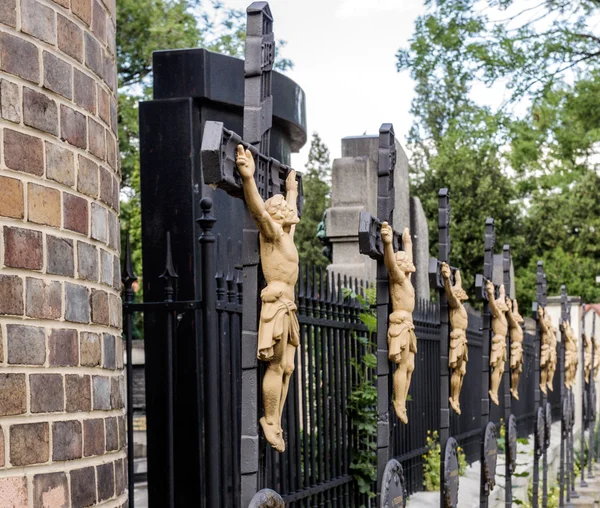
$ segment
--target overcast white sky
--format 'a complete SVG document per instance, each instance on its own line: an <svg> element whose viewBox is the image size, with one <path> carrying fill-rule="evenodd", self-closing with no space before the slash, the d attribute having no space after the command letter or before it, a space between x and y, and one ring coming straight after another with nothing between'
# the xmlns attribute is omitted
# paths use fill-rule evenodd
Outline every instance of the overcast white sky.
<svg viewBox="0 0 600 508"><path fill-rule="evenodd" d="M397 138L403 143L413 121L409 113L414 85L407 72L400 74L395 69L395 54L399 47L406 47L414 29L414 21L425 9L422 0L269 0L275 21L274 29L276 38L288 41L282 54L294 62L294 70L286 73L303 88L307 96L307 116L309 139L313 131L318 131L329 148L333 159L341 156L341 138L346 136L377 133L380 125L385 122L393 122ZM309 141L301 152L292 156L292 164L299 170L303 169L307 159ZM250 0L223 0L226 6L244 10Z"/></svg>

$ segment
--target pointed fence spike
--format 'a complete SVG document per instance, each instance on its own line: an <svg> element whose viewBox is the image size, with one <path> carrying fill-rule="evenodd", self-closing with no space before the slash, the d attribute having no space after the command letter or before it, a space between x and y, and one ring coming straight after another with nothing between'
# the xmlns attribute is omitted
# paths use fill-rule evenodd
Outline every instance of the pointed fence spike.
<svg viewBox="0 0 600 508"><path fill-rule="evenodd" d="M166 237L166 255L165 268L163 273L158 278L163 278L167 280L170 279L178 278L177 274L174 267L171 245L171 237L170 232L167 232Z"/></svg>

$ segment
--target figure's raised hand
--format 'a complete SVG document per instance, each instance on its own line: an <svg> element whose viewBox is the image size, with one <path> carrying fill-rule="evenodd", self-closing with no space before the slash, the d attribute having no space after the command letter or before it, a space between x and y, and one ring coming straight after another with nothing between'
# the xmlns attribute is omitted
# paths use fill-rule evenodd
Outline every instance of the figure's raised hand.
<svg viewBox="0 0 600 508"><path fill-rule="evenodd" d="M408 227L405 227L402 235L402 239L403 245L410 244L412 243L412 239L410 233L410 231Z"/></svg>
<svg viewBox="0 0 600 508"><path fill-rule="evenodd" d="M489 297L492 298L494 297L495 290L493 282L488 280L485 285L486 291Z"/></svg>
<svg viewBox="0 0 600 508"><path fill-rule="evenodd" d="M392 228L387 222L383 222L381 226L381 236L382 240L385 245L389 245L392 244L393 238L393 232Z"/></svg>
<svg viewBox="0 0 600 508"><path fill-rule="evenodd" d="M291 170L286 179L286 190L287 192L294 191L298 192L298 183L296 179L296 172L295 170Z"/></svg>
<svg viewBox="0 0 600 508"><path fill-rule="evenodd" d="M449 280L451 276L451 271L450 267L446 262L442 262L441 268L441 272L442 276L445 280Z"/></svg>
<svg viewBox="0 0 600 508"><path fill-rule="evenodd" d="M538 306L538 314L539 318L543 318L544 316L544 308L540 306Z"/></svg>
<svg viewBox="0 0 600 508"><path fill-rule="evenodd" d="M236 165L240 174L243 178L253 178L255 171L255 165L254 160L252 154L249 150L244 150L243 145L239 144L237 147Z"/></svg>
<svg viewBox="0 0 600 508"><path fill-rule="evenodd" d="M512 311L513 307L513 305L512 301L509 297L505 297L505 301L508 308L508 309Z"/></svg>

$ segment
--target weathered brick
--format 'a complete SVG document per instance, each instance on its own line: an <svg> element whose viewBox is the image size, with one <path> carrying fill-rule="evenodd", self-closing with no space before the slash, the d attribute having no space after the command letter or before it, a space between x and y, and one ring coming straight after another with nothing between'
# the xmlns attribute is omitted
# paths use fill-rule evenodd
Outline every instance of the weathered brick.
<svg viewBox="0 0 600 508"><path fill-rule="evenodd" d="M29 376L30 390L30 407L32 413L38 413L59 412L64 411L65 403L64 397L63 378L61 374L32 374Z"/></svg>
<svg viewBox="0 0 600 508"><path fill-rule="evenodd" d="M86 157L79 156L78 161L79 159L78 185L77 184L78 191L86 194L94 198L98 196L99 179L98 172L98 165Z"/></svg>
<svg viewBox="0 0 600 508"><path fill-rule="evenodd" d="M11 169L40 176L44 174L43 149L43 144L42 139L24 134L8 129L4 129L4 154L6 166Z"/></svg>
<svg viewBox="0 0 600 508"><path fill-rule="evenodd" d="M69 497L70 499L67 477L64 472L55 472L53 473L39 474L34 476L33 481L33 508L69 508Z"/></svg>
<svg viewBox="0 0 600 508"><path fill-rule="evenodd" d="M17 15L16 14L16 0L5 0L0 3L0 23L16 28Z"/></svg>
<svg viewBox="0 0 600 508"><path fill-rule="evenodd" d="M46 160L46 174L47 178L53 180L66 186L72 187L75 182L75 177L74 156L72 151L59 145L47 142L45 142Z"/></svg>
<svg viewBox="0 0 600 508"><path fill-rule="evenodd" d="M79 278L91 281L98 281L98 258L97 249L95 246L81 242L77 242L78 260L78 272Z"/></svg>
<svg viewBox="0 0 600 508"><path fill-rule="evenodd" d="M46 421L41 423L36 423L13 425L10 428L10 458L12 466L26 466L31 464L44 463L49 460L49 425Z"/></svg>
<svg viewBox="0 0 600 508"><path fill-rule="evenodd" d="M0 176L0 216L22 219L24 216L24 207L23 186L20 180L2 176Z"/></svg>
<svg viewBox="0 0 600 508"><path fill-rule="evenodd" d="M103 336L104 363L104 368L113 370L115 369L116 359L115 336L110 334L105 333Z"/></svg>
<svg viewBox="0 0 600 508"><path fill-rule="evenodd" d="M97 466L98 496L98 502L103 501L114 497L115 484L114 471L114 467L112 462L103 464Z"/></svg>
<svg viewBox="0 0 600 508"><path fill-rule="evenodd" d="M108 93L104 90L100 84L97 85L98 109L98 113L100 117L106 124L110 126L110 101Z"/></svg>
<svg viewBox="0 0 600 508"><path fill-rule="evenodd" d="M91 236L92 238L101 242L106 243L108 239L107 226L107 212L105 208L100 205L96 203L91 203Z"/></svg>
<svg viewBox="0 0 600 508"><path fill-rule="evenodd" d="M100 282L108 286L111 286L113 282L113 272L112 274L113 266L113 257L111 253L100 249Z"/></svg>
<svg viewBox="0 0 600 508"><path fill-rule="evenodd" d="M103 51L103 73L102 77L105 82L109 87L113 93L116 92L117 81L116 72L115 62L111 56L107 51Z"/></svg>
<svg viewBox="0 0 600 508"><path fill-rule="evenodd" d="M106 451L116 451L119 449L118 428L117 417L110 417L105 420L106 438Z"/></svg>
<svg viewBox="0 0 600 508"><path fill-rule="evenodd" d="M7 416L23 414L27 411L27 403L26 378L25 374L3 374L0 374L0 416Z"/></svg>
<svg viewBox="0 0 600 508"><path fill-rule="evenodd" d="M77 459L82 457L82 426L80 422L76 420L56 422L52 423L53 448L52 457L54 461L64 461Z"/></svg>
<svg viewBox="0 0 600 508"><path fill-rule="evenodd" d="M28 220L35 223L47 225L59 228L61 224L61 192L52 188L39 185L32 183L28 183Z"/></svg>
<svg viewBox="0 0 600 508"><path fill-rule="evenodd" d="M40 270L43 265L43 253L42 236L41 232L5 226L4 233L5 265L9 267L36 270Z"/></svg>
<svg viewBox="0 0 600 508"><path fill-rule="evenodd" d="M126 448L125 447L127 443L127 437L125 421L125 417L123 415L117 417L118 422L119 434L120 446L119 444L120 449Z"/></svg>
<svg viewBox="0 0 600 508"><path fill-rule="evenodd" d="M122 329L122 302L120 297L110 293L109 298L110 326L115 328Z"/></svg>
<svg viewBox="0 0 600 508"><path fill-rule="evenodd" d="M101 455L105 453L105 440L104 419L88 419L83 422L84 432L84 456L88 457L96 455Z"/></svg>
<svg viewBox="0 0 600 508"><path fill-rule="evenodd" d="M57 14L57 39L59 49L69 56L70 56L80 62L83 60L83 32L76 24L60 14Z"/></svg>
<svg viewBox="0 0 600 508"><path fill-rule="evenodd" d="M37 365L43 365L46 358L46 345L44 329L39 327L11 324L7 324L8 360L8 364Z"/></svg>
<svg viewBox="0 0 600 508"><path fill-rule="evenodd" d="M74 260L73 241L68 239L56 237L50 235L46 235L47 245L47 272L51 274L68 276L72 277L74 274Z"/></svg>
<svg viewBox="0 0 600 508"><path fill-rule="evenodd" d="M0 426L0 467L4 467L5 465L5 443L4 432L2 428ZM1 496L0 499L1 501Z"/></svg>
<svg viewBox="0 0 600 508"><path fill-rule="evenodd" d="M90 367L99 366L101 362L101 354L100 335L95 333L87 332L81 332L80 337L81 365Z"/></svg>
<svg viewBox="0 0 600 508"><path fill-rule="evenodd" d="M116 143L108 129L106 131L107 155L107 161L113 170L117 169L116 147Z"/></svg>
<svg viewBox="0 0 600 508"><path fill-rule="evenodd" d="M102 125L89 118L88 121L88 136L89 134L88 144L90 153L91 153L102 160L105 160L106 155L105 140L105 130Z"/></svg>
<svg viewBox="0 0 600 508"><path fill-rule="evenodd" d="M94 72L97 76L101 77L104 69L103 67L104 63L102 55L102 49L95 37L91 34L86 32L84 36L85 42L85 63L88 68Z"/></svg>
<svg viewBox="0 0 600 508"><path fill-rule="evenodd" d="M113 288L117 290L121 290L121 274L120 259L119 257L115 255L113 259Z"/></svg>
<svg viewBox="0 0 600 508"><path fill-rule="evenodd" d="M74 73L74 99L77 104L87 110L92 114L96 114L96 97L94 80L75 68Z"/></svg>
<svg viewBox="0 0 600 508"><path fill-rule="evenodd" d="M24 79L39 84L40 76L39 55L37 46L23 38L14 36L4 32L0 33L0 69L7 72L18 76Z"/></svg>
<svg viewBox="0 0 600 508"><path fill-rule="evenodd" d="M119 222L116 214L110 211L108 213L108 223L109 241L108 243L110 247L120 252L120 231Z"/></svg>
<svg viewBox="0 0 600 508"><path fill-rule="evenodd" d="M56 28L54 10L34 0L21 0L21 30L47 43L52 44L56 44Z"/></svg>
<svg viewBox="0 0 600 508"><path fill-rule="evenodd" d="M61 105L61 138L70 144L79 148L85 149L87 146L87 126L86 117L82 114L66 106Z"/></svg>
<svg viewBox="0 0 600 508"><path fill-rule="evenodd" d="M109 377L104 376L93 376L93 410L111 410L111 394Z"/></svg>
<svg viewBox="0 0 600 508"><path fill-rule="evenodd" d="M6 80L1 80L0 105L0 113L2 118L18 124L21 119L21 102L19 92L19 86L16 84Z"/></svg>
<svg viewBox="0 0 600 508"><path fill-rule="evenodd" d="M92 466L77 470L70 471L71 481L71 505L74 507L88 507L96 504L96 481L95 468Z"/></svg>
<svg viewBox="0 0 600 508"><path fill-rule="evenodd" d="M87 236L88 232L88 201L85 199L78 196L66 193L63 193L63 212L64 228L81 234Z"/></svg>
<svg viewBox="0 0 600 508"><path fill-rule="evenodd" d="M95 35L104 43L106 43L106 14L102 6L98 0L92 0L93 5L92 8L92 30Z"/></svg>
<svg viewBox="0 0 600 508"><path fill-rule="evenodd" d="M49 364L51 367L58 366L77 366L79 362L79 348L77 331L72 329L55 329L50 332L48 340L49 358Z"/></svg>
<svg viewBox="0 0 600 508"><path fill-rule="evenodd" d="M106 167L101 166L99 167L100 183L100 198L106 205L112 206L113 198L113 181L112 176L110 172Z"/></svg>
<svg viewBox="0 0 600 508"><path fill-rule="evenodd" d="M71 6L73 13L88 25L92 24L91 23L91 0L71 0Z"/></svg>
<svg viewBox="0 0 600 508"><path fill-rule="evenodd" d="M116 369L122 369L124 366L124 359L123 340L120 336L116 336L115 340L116 360Z"/></svg>
<svg viewBox="0 0 600 508"><path fill-rule="evenodd" d="M33 318L59 320L62 314L62 287L61 283L56 281L48 282L44 280L28 277L26 280L26 315Z"/></svg>
<svg viewBox="0 0 600 508"><path fill-rule="evenodd" d="M21 278L15 275L0 275L0 314L9 315L22 315L24 310L23 301L23 282Z"/></svg>
<svg viewBox="0 0 600 508"><path fill-rule="evenodd" d="M44 94L33 90L27 87L23 87L23 120L26 125L33 127L37 129L54 135L58 135L58 112L56 102L48 97Z"/></svg>
<svg viewBox="0 0 600 508"><path fill-rule="evenodd" d="M124 383L122 377L111 377L111 405L113 409L122 409L124 406Z"/></svg>
<svg viewBox="0 0 600 508"><path fill-rule="evenodd" d="M109 17L107 21L107 48L110 55L114 58L116 54L116 45L115 28Z"/></svg>
<svg viewBox="0 0 600 508"><path fill-rule="evenodd" d="M89 291L87 287L68 283L65 283L65 320L67 321L81 323L88 323L90 319Z"/></svg>
<svg viewBox="0 0 600 508"><path fill-rule="evenodd" d="M59 5L68 9L70 6L70 0L51 0L58 5Z"/></svg>
<svg viewBox="0 0 600 508"><path fill-rule="evenodd" d="M109 323L109 313L108 296L106 292L92 289L91 296L92 322L97 324L108 325Z"/></svg>
<svg viewBox="0 0 600 508"><path fill-rule="evenodd" d="M115 485L116 495L118 496L125 492L125 488L126 481L125 478L125 473L126 465L124 459L119 460L115 461Z"/></svg>
<svg viewBox="0 0 600 508"><path fill-rule="evenodd" d="M110 101L110 105L111 127L114 134L117 135L118 126L117 105L116 101L115 100L111 98Z"/></svg>
<svg viewBox="0 0 600 508"><path fill-rule="evenodd" d="M24 508L28 506L28 502L27 479L24 477L6 477L0 479L0 506Z"/></svg>
<svg viewBox="0 0 600 508"><path fill-rule="evenodd" d="M86 375L80 376L75 374L71 375L70 374L65 376L66 408L66 412L87 412L91 410L91 391L90 376Z"/></svg>
<svg viewBox="0 0 600 508"><path fill-rule="evenodd" d="M68 99L72 99L72 66L65 61L46 51L43 51L44 71L44 87L57 93Z"/></svg>
<svg viewBox="0 0 600 508"><path fill-rule="evenodd" d="M116 177L114 178L113 193L113 207L117 213L118 215L120 208L120 179ZM120 237L120 233L118 225L117 227L117 237L121 238Z"/></svg>

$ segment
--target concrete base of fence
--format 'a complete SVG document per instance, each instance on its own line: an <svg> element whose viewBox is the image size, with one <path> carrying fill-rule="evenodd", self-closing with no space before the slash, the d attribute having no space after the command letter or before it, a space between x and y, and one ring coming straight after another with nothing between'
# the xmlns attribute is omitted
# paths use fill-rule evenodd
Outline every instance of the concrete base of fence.
<svg viewBox="0 0 600 508"><path fill-rule="evenodd" d="M528 487L533 474L533 434L528 437L528 444L518 444L517 470L516 475L527 473L527 476L513 476L512 484L513 500L528 502ZM479 508L480 464L476 462L469 466L464 474L460 479L458 508ZM560 454L560 421L552 425L552 437L548 453L548 471L549 487L557 483ZM576 482L576 487L581 497L572 501L575 506L594 507L596 502L600 502L600 476L597 472L597 478L589 481L589 488L579 488L579 477ZM504 454L498 456L496 485L489 498L489 508L504 508L505 504L504 475ZM407 501L407 508L439 508L439 492L419 492L410 496ZM540 491L541 487L542 464L540 459ZM576 443L580 442L577 432L575 438Z"/></svg>

